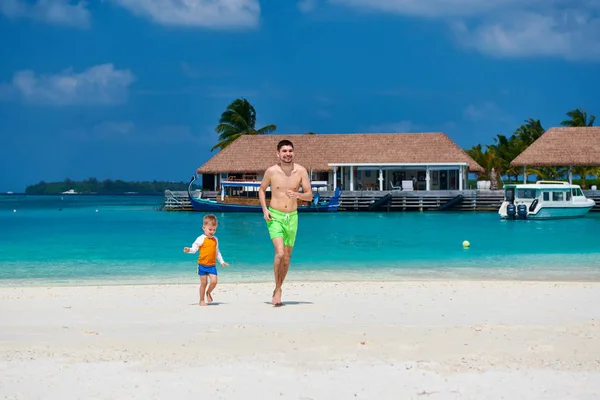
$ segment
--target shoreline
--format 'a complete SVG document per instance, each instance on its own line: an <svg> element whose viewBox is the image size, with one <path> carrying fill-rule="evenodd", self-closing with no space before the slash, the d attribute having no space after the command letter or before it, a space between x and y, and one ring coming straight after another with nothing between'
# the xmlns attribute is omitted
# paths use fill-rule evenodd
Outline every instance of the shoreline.
<svg viewBox="0 0 600 400"><path fill-rule="evenodd" d="M370 274L356 270L331 270L309 271L304 270L290 271L285 283L301 283L305 282L318 283L346 283L369 282L377 283L420 282L532 282L596 283L600 281L600 268L591 267L587 269L570 270L540 269L531 271L515 268L491 268L487 269L463 268L417 268L382 271L370 270ZM41 287L45 286L58 287L99 286L141 286L186 285L198 284L198 277L193 274L172 274L133 276L115 276L111 278L43 278L21 279L0 279L0 288L23 287ZM236 284L256 284L271 283L274 279L272 274L261 271L254 276L229 275L223 272L219 273L219 285Z"/></svg>
<svg viewBox="0 0 600 400"><path fill-rule="evenodd" d="M172 395L180 399L196 398L200 392L213 398L246 399L249 393L267 399L327 398L330 391L348 398L427 398L494 399L593 399L600 390L600 309L600 282L403 281L399 282L289 282L284 285L283 307L273 307L269 302L273 283L222 283L214 291L215 304L198 308L197 285L134 285L83 287L0 287L3 315L0 333L0 359L3 365L0 377L0 394L32 398L88 398L162 398Z"/></svg>

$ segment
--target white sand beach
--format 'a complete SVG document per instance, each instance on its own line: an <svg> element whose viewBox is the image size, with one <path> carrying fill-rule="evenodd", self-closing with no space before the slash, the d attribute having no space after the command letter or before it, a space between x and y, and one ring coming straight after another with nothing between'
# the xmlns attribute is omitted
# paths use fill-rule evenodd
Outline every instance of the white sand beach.
<svg viewBox="0 0 600 400"><path fill-rule="evenodd" d="M515 282L505 281L408 281L404 282L347 282L307 283L291 282L284 287L285 307L275 308L268 304L272 284L260 283L220 284L214 294L215 306L198 307L197 285L38 287L0 287L0 396L9 399L319 399L545 399L600 399L600 283Z"/></svg>

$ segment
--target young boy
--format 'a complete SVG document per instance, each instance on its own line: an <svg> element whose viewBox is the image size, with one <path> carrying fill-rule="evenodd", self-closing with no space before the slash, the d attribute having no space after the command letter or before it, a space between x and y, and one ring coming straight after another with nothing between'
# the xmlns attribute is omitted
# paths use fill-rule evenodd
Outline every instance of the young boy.
<svg viewBox="0 0 600 400"><path fill-rule="evenodd" d="M184 252L193 254L200 250L198 261L198 274L200 278L200 299L199 306L206 306L205 295L209 303L213 301L212 292L216 287L218 279L217 280L216 260L218 260L222 266L230 266L224 261L219 249L218 239L214 235L218 225L217 217L211 214L206 214L203 220L203 230L204 234L198 237L194 242L191 248L184 246ZM210 284L207 290L207 274L210 278Z"/></svg>

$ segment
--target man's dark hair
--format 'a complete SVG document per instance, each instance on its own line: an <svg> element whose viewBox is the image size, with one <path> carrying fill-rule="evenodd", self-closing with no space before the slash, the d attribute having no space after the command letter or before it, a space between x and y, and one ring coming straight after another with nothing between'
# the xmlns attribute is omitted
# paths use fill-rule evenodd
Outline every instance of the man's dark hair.
<svg viewBox="0 0 600 400"><path fill-rule="evenodd" d="M291 146L293 150L294 147L292 142L288 140L284 139L279 142L277 146L277 151L281 151L279 150L284 146Z"/></svg>

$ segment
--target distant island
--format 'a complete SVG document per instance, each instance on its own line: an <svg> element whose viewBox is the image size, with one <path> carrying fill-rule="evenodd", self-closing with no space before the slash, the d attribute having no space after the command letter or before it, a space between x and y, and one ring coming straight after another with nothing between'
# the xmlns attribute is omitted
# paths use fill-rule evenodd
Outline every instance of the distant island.
<svg viewBox="0 0 600 400"><path fill-rule="evenodd" d="M26 186L25 194L38 195L77 194L108 194L112 195L125 194L143 194L147 195L158 194L163 194L165 190L178 191L186 191L190 182L157 181L141 182L128 182L121 180L111 180L109 179L100 181L95 178L91 178L81 181L75 181L67 179L61 182L46 182L42 181L34 185ZM193 185L193 190L202 188L198 185Z"/></svg>

